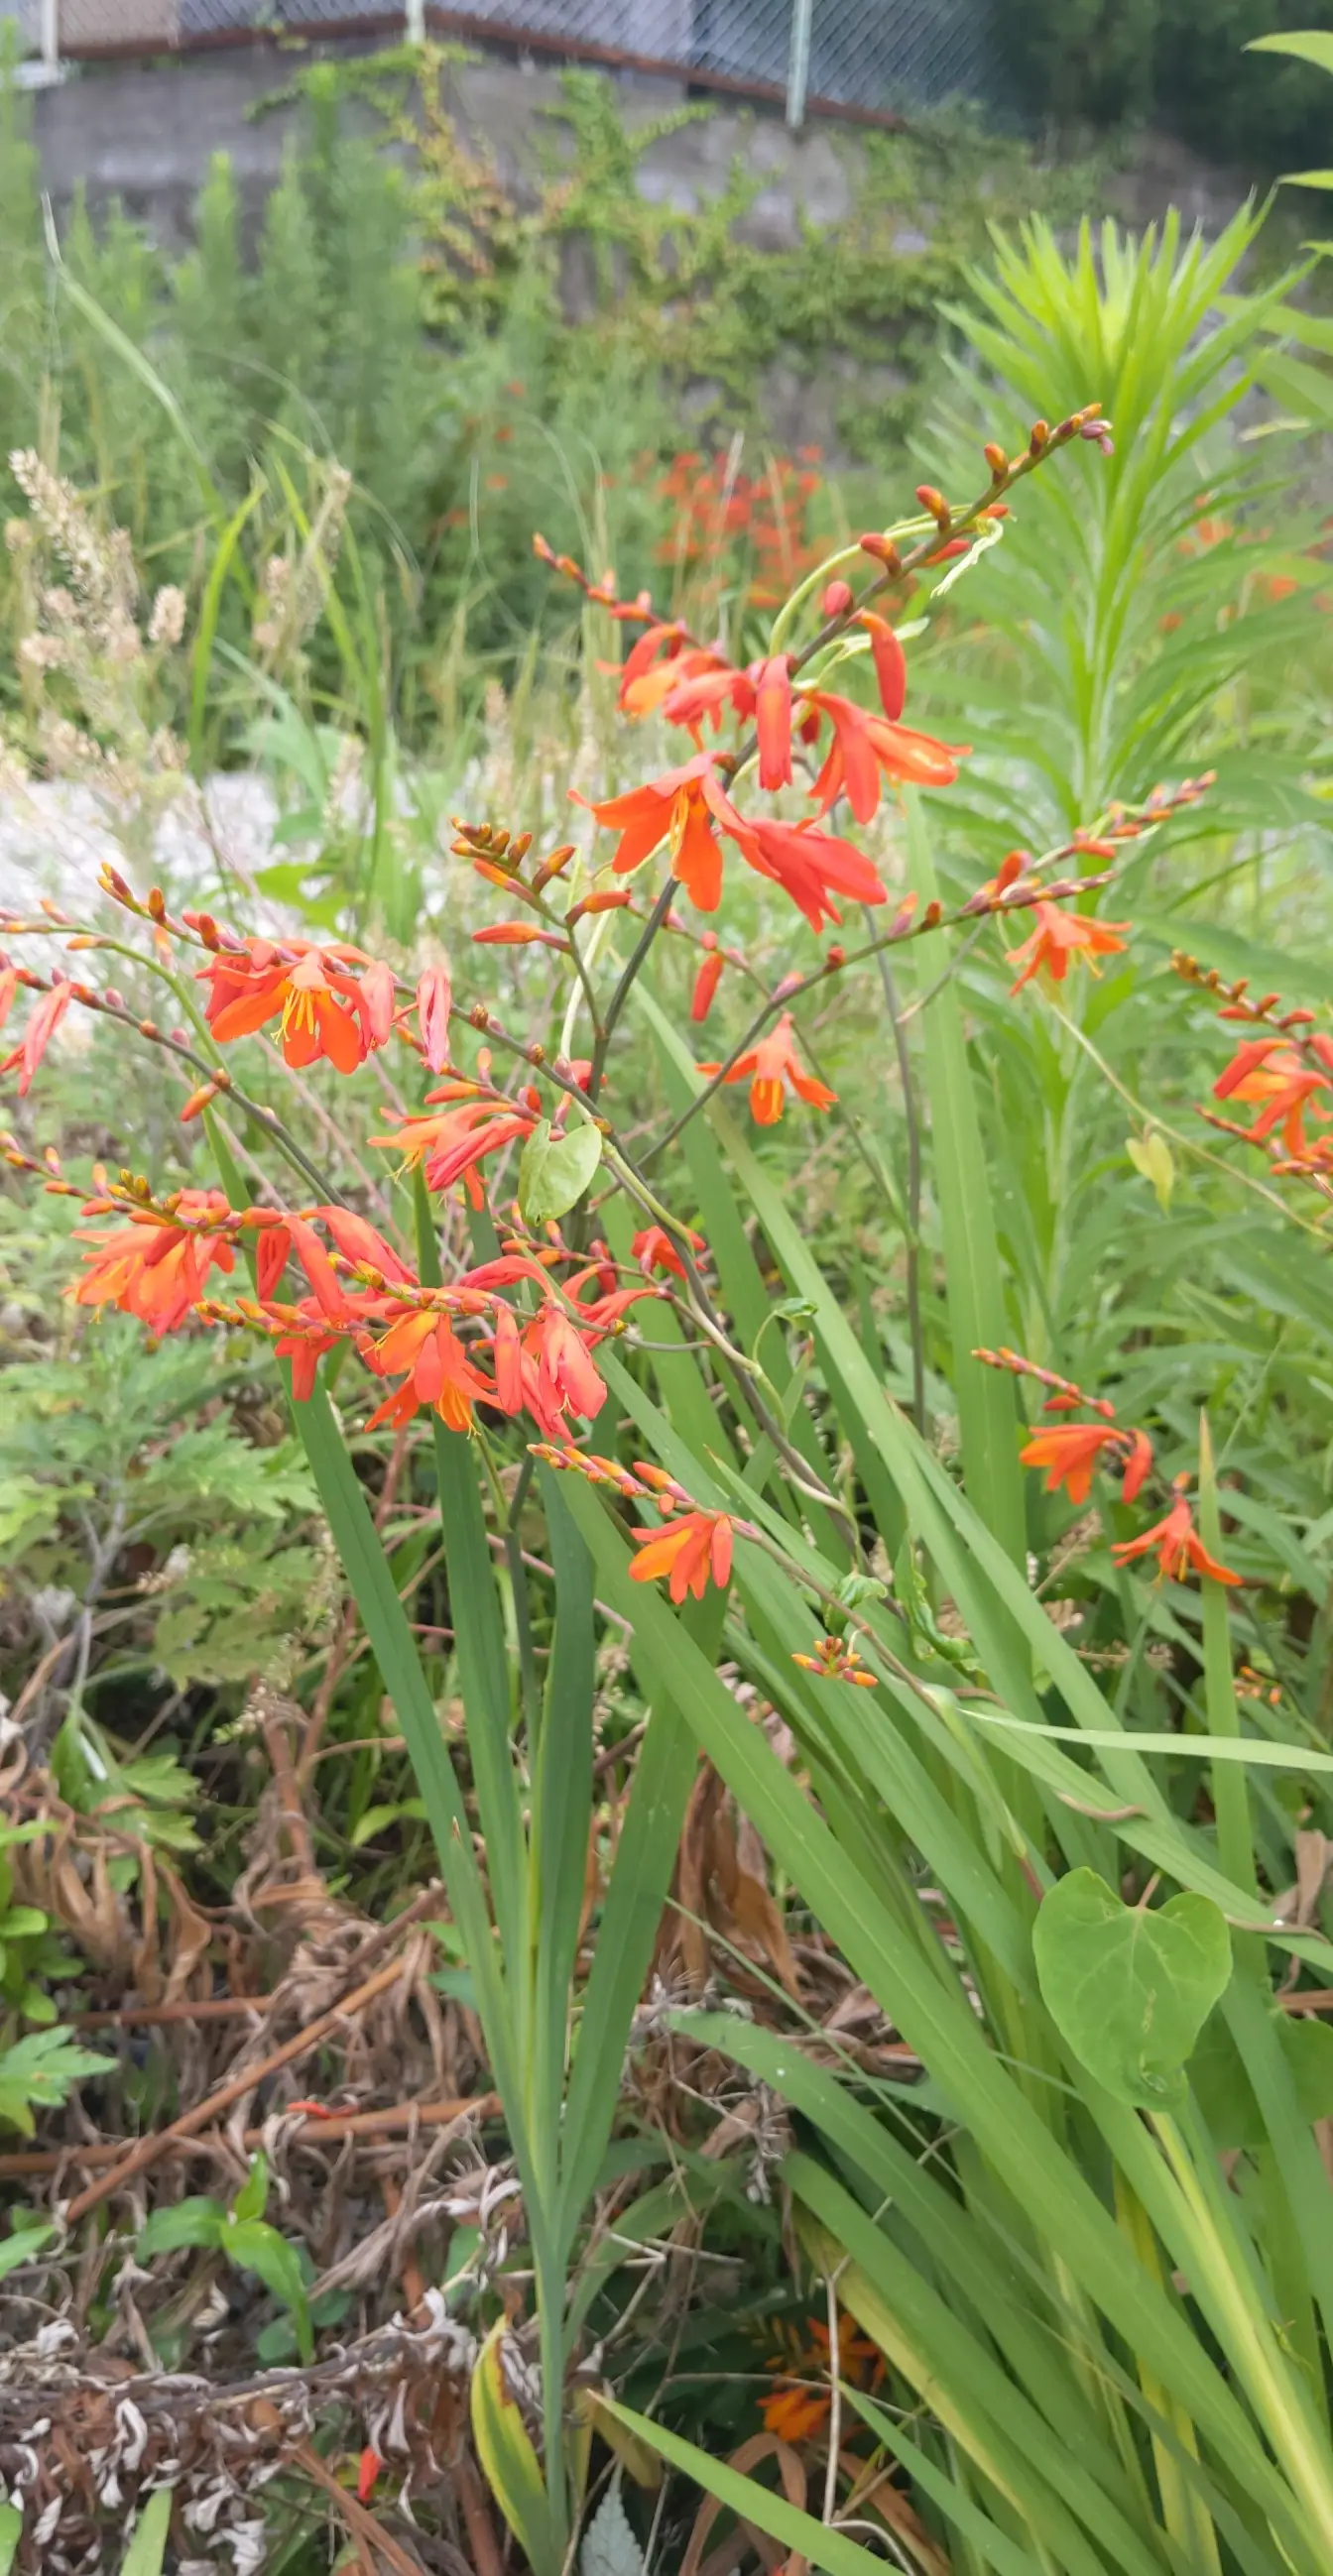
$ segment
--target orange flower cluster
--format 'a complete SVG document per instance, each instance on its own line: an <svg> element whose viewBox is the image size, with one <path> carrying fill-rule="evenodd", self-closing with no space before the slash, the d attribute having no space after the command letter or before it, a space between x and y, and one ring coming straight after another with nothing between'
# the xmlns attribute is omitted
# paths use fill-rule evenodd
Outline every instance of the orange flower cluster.
<svg viewBox="0 0 1333 2576"><path fill-rule="evenodd" d="M734 841L749 865L785 888L818 933L825 919L840 921L835 895L871 905L885 900L885 890L873 866L855 846L802 822L742 818L717 773L732 764L702 747L704 723L716 729L725 712L756 729L759 787L769 793L792 783L794 737L813 746L827 724L830 741L810 795L823 815L844 795L857 822L867 823L877 812L883 778L936 787L954 783L961 752L900 724L907 670L898 637L882 617L864 610L855 619L869 634L881 702L879 713L799 678L794 655L775 655L740 668L715 649L694 643L680 621L649 623L620 667L620 705L631 717L657 711L692 734L696 757L626 795L592 804L595 819L622 834L614 863L617 874L630 873L668 840L674 872L701 910L715 910L721 896L723 860L719 831Z"/></svg>
<svg viewBox="0 0 1333 2576"><path fill-rule="evenodd" d="M579 1473L591 1484L611 1488L622 1500L653 1501L664 1526L631 1531L632 1542L642 1551L630 1568L630 1579L646 1583L666 1577L671 1600L679 1606L688 1594L701 1600L710 1580L723 1589L730 1580L734 1534L758 1537L752 1525L731 1515L700 1508L684 1488L663 1469L637 1459L631 1471L608 1457L582 1452L570 1445L534 1444L533 1454L557 1470Z"/></svg>
<svg viewBox="0 0 1333 2576"><path fill-rule="evenodd" d="M87 1276L70 1292L75 1302L133 1313L157 1335L178 1329L192 1314L265 1331L291 1366L294 1397L309 1399L321 1355L349 1340L374 1376L397 1380L366 1426L402 1425L426 1406L455 1431L469 1431L477 1402L513 1417L525 1412L547 1438L561 1436L573 1419L593 1419L607 1393L591 1354L637 1300L661 1294L645 1281L621 1288L603 1248L556 1287L550 1270L568 1254L555 1245L539 1258L520 1248L464 1272L445 1288L427 1289L377 1230L356 1212L332 1204L299 1211L253 1208L234 1213L219 1192L182 1191L165 1203L139 1205L123 1190L88 1202L86 1215L128 1214L128 1223L108 1233L85 1230ZM253 1242L256 1293L227 1308L205 1294L210 1271L234 1269L234 1245L244 1238ZM304 1272L309 1293L293 1303L276 1295L291 1260ZM521 1283L537 1294L536 1312L519 1316L504 1294Z"/></svg>
<svg viewBox="0 0 1333 2576"><path fill-rule="evenodd" d="M156 1338L178 1329L205 1294L207 1278L215 1267L225 1275L235 1268L231 1241L218 1227L233 1222L226 1198L220 1191L182 1190L169 1211L131 1209L128 1223L108 1234L78 1228L75 1238L95 1247L83 1256L87 1275L68 1292L75 1303L96 1309L110 1304L138 1318ZM83 1212L104 1212L120 1203L96 1199Z"/></svg>
<svg viewBox="0 0 1333 2576"><path fill-rule="evenodd" d="M1219 1017L1246 1025L1259 1033L1242 1041L1213 1085L1213 1099L1251 1105L1257 1113L1248 1126L1208 1111L1209 1122L1245 1142L1266 1147L1276 1170L1318 1182L1326 1194L1333 1188L1333 1136L1311 1134L1306 1121L1333 1119L1333 1035L1314 1027L1315 1013L1305 1007L1282 1011L1277 991L1251 998L1247 978L1226 985L1215 970L1205 972L1191 956L1176 951L1171 964L1182 979L1225 999Z"/></svg>
<svg viewBox="0 0 1333 2576"><path fill-rule="evenodd" d="M1074 1504L1087 1502L1096 1468L1113 1460L1122 1467L1121 1497L1128 1503L1136 1498L1153 1466L1153 1448L1146 1432L1117 1425L1110 1401L1089 1396L1075 1383L1002 1346L999 1350L977 1349L971 1355L987 1365L1032 1378L1049 1388L1045 1412L1090 1411L1099 1418L1091 1423L1048 1425L1034 1429L1020 1453L1020 1463L1047 1470L1046 1489L1050 1493L1063 1486ZM1184 1581L1191 1570L1225 1585L1236 1585L1243 1579L1213 1557L1198 1534L1185 1493L1190 1478L1185 1473L1173 1479L1174 1502L1165 1517L1134 1538L1113 1544L1112 1556L1122 1566L1157 1551L1159 1580Z"/></svg>
<svg viewBox="0 0 1333 2576"><path fill-rule="evenodd" d="M1113 1406L1107 1399L1088 1396L1077 1384L1003 1346L998 1350L978 1349L971 1355L986 1365L1037 1381L1049 1390L1043 1410L1049 1414L1086 1410L1100 1417L1092 1423L1052 1424L1033 1429L1020 1455L1021 1464L1047 1470L1046 1491L1053 1492L1063 1486L1076 1506L1087 1501L1095 1471L1104 1463L1118 1462L1122 1469L1122 1498L1133 1502L1152 1468L1153 1450L1146 1432L1116 1425Z"/></svg>

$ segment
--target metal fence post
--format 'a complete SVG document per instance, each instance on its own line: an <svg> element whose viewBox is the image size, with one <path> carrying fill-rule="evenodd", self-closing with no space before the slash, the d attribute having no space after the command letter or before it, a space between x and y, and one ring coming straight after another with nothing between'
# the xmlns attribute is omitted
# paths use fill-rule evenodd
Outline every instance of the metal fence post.
<svg viewBox="0 0 1333 2576"><path fill-rule="evenodd" d="M793 0L786 101L786 121L790 131L799 132L804 124L808 82L813 0Z"/></svg>
<svg viewBox="0 0 1333 2576"><path fill-rule="evenodd" d="M39 23L40 54L44 71L49 78L56 79L59 71L59 0L41 0Z"/></svg>

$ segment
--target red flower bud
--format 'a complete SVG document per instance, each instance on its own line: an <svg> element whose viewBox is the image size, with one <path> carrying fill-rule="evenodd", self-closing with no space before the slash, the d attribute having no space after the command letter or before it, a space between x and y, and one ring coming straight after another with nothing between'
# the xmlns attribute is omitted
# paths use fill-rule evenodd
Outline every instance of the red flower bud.
<svg viewBox="0 0 1333 2576"><path fill-rule="evenodd" d="M845 614L852 604L853 594L850 585L842 578L830 580L825 588L820 601L821 615L826 619Z"/></svg>
<svg viewBox="0 0 1333 2576"><path fill-rule="evenodd" d="M697 1025L703 1023L707 1016L722 976L726 961L721 951L716 947L714 934L706 934L705 943L707 950L696 976L691 1005L691 1022Z"/></svg>
<svg viewBox="0 0 1333 2576"><path fill-rule="evenodd" d="M613 909L623 908L632 901L630 889L605 888L594 891L571 907L566 917L567 926L572 925L586 915L603 913Z"/></svg>

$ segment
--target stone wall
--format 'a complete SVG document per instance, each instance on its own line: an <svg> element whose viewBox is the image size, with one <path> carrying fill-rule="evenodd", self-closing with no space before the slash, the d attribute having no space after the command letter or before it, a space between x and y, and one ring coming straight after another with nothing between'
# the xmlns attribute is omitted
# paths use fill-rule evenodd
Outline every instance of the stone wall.
<svg viewBox="0 0 1333 2576"><path fill-rule="evenodd" d="M290 79L290 56L259 43L223 53L156 64L89 67L35 97L35 125L44 183L59 216L82 184L95 211L116 197L173 252L190 241L195 200L215 152L230 154L247 230L256 232L298 110L286 105L255 112ZM646 201L690 215L721 195L738 156L761 185L735 227L735 238L767 252L795 248L805 227L834 227L848 215L862 183L866 146L858 127L821 120L794 137L778 113L718 101L709 115L653 140L636 162L636 186ZM450 103L462 133L493 153L501 181L521 205L535 201L541 172L561 146L559 69L491 56L449 68ZM800 350L778 347L755 386L760 412L778 446L819 445L832 461L844 452L839 423L849 404L892 402L908 382L888 346L881 357L831 348L813 375ZM1149 138L1115 187L1115 210L1134 223L1154 219L1174 200L1188 219L1215 230L1235 208L1243 188ZM687 101L684 82L621 71L613 77L621 117L631 128ZM597 296L590 245L573 235L562 246L562 291L571 319L591 313ZM683 388L682 407L697 436L708 436L720 413L720 386L704 375ZM891 250L906 261L929 252L935 209L924 204L892 235Z"/></svg>
<svg viewBox="0 0 1333 2576"><path fill-rule="evenodd" d="M45 185L58 211L82 182L94 209L116 196L169 247L179 250L188 240L193 203L214 152L230 153L243 201L255 219L279 174L293 110L254 111L290 78L290 56L258 43L210 57L87 68L34 97L34 117ZM822 120L793 137L776 111L718 104L710 117L654 142L639 163L638 185L645 198L686 211L721 193L738 153L764 183L738 229L742 237L773 250L795 244L802 222L829 226L844 217L855 195L864 148L856 127ZM541 111L559 103L559 71L497 56L451 70L454 106L463 130L493 148L504 181L522 199L533 191L539 129L549 155L553 127ZM1112 191L1116 210L1132 223L1154 219L1170 201L1211 231L1227 218L1244 192L1243 180L1210 169L1174 143L1148 136ZM613 74L621 113L630 126L687 100L685 82L625 72ZM894 247L901 252L927 248L927 233L905 231ZM157 8L162 0L132 0L135 7ZM302 61L333 48L303 48Z"/></svg>

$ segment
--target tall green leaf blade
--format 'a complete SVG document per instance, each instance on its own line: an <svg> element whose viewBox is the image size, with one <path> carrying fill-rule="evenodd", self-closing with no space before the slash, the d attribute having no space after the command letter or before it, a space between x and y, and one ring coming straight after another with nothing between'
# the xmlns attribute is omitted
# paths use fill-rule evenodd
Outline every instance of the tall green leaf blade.
<svg viewBox="0 0 1333 2576"><path fill-rule="evenodd" d="M966 1488L973 1505L1018 1566L1026 1561L1026 1520L1012 1380L973 1359L974 1349L1001 1347L1010 1336L988 1175L957 986L952 982L936 993L922 1015L935 1182L940 1204L946 1294L953 1345L952 1381L958 1408ZM921 798L907 791L908 848L911 883L924 904L937 897L939 891Z"/></svg>
<svg viewBox="0 0 1333 2576"><path fill-rule="evenodd" d="M616 2401L603 2398L606 2411L647 2446L744 2519L831 2576L879 2576L884 2559L789 2503L781 2495L739 2472L649 2418Z"/></svg>
<svg viewBox="0 0 1333 2576"><path fill-rule="evenodd" d="M531 1848L535 1883L531 1903L536 1968L532 2036L532 2134L554 2145L560 2130L570 1984L575 1966L583 1901L592 1790L592 1720L596 1683L596 1648L591 1560L584 1540L571 1522L556 1476L544 1466L538 1472L555 1580L555 1627L540 1735L533 1762Z"/></svg>
<svg viewBox="0 0 1333 2576"><path fill-rule="evenodd" d="M520 1802L510 1738L511 1693L504 1633L473 1446L466 1434L450 1431L436 1414L432 1420L437 1491L460 1684L495 1911L506 1971L518 1976L515 1994L522 1994L528 1940L526 1866ZM413 1174L418 1266L423 1285L439 1286L441 1275L434 1223L420 1168Z"/></svg>
<svg viewBox="0 0 1333 2576"><path fill-rule="evenodd" d="M670 1882L697 1764L694 1739L677 1710L667 1677L654 1672L649 1723L636 1760L633 1783L602 1912L593 1964L584 1992L565 2117L559 2229L568 2242L596 2181L619 2101L629 2029L640 2000ZM572 1502L573 1516L591 1543L593 1531L576 1495Z"/></svg>

